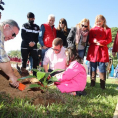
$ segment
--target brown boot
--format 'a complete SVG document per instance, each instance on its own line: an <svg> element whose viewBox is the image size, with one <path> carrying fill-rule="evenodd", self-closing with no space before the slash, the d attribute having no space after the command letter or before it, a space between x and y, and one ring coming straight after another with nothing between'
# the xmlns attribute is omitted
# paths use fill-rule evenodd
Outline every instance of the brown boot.
<svg viewBox="0 0 118 118"><path fill-rule="evenodd" d="M100 79L100 87L103 89L105 89L105 81Z"/></svg>
<svg viewBox="0 0 118 118"><path fill-rule="evenodd" d="M90 86L93 87L95 86L96 77L96 73L97 72L93 71L91 73L90 79L91 77L91 82Z"/></svg>
<svg viewBox="0 0 118 118"><path fill-rule="evenodd" d="M102 72L99 73L100 79L100 87L103 89L105 89L105 85L106 77L106 73L100 73Z"/></svg>

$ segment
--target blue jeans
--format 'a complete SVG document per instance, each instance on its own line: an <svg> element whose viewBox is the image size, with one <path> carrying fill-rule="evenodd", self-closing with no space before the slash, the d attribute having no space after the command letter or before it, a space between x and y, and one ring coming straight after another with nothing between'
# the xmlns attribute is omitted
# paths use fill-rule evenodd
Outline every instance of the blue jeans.
<svg viewBox="0 0 118 118"><path fill-rule="evenodd" d="M84 49L82 50L78 50L79 57L84 58Z"/></svg>
<svg viewBox="0 0 118 118"><path fill-rule="evenodd" d="M95 73L97 69L97 65L98 65L99 71L102 73L106 73L106 67L105 62L90 62L90 65L91 71L95 71Z"/></svg>

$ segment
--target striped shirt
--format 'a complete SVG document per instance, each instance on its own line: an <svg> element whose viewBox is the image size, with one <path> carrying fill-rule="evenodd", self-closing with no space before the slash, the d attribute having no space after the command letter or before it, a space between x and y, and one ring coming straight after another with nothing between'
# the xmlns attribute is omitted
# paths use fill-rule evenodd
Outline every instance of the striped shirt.
<svg viewBox="0 0 118 118"><path fill-rule="evenodd" d="M9 59L7 54L5 50L4 49L4 37L3 30L3 26L4 25L0 24L0 63L5 62L7 62L11 60Z"/></svg>

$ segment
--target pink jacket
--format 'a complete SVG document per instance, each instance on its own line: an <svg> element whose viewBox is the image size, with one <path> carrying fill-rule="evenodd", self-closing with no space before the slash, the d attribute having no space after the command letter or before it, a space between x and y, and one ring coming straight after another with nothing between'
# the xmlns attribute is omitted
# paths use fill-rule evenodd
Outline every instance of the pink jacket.
<svg viewBox="0 0 118 118"><path fill-rule="evenodd" d="M80 64L76 61L74 61L70 63L69 67L67 67L67 69L62 73L56 75L57 79L61 82L55 82L55 84L62 93L67 93L77 91L83 91L85 89L87 77L85 68Z"/></svg>

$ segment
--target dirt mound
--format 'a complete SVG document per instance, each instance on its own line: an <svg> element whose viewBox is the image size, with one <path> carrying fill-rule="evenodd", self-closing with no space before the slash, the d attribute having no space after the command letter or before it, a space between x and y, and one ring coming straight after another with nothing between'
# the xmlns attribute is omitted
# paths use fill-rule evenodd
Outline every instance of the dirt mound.
<svg viewBox="0 0 118 118"><path fill-rule="evenodd" d="M55 98L55 95L53 94L49 94L49 93L48 91L43 93L40 89L36 90L30 90L28 89L29 83L25 83L26 87L25 90L21 91L15 88L13 88L9 85L8 76L7 77L4 73L0 72L0 93L1 95L6 94L6 95L9 94L11 98L11 99L18 98L27 98L31 100L32 104L36 105L41 104L45 105L46 107L49 103L50 104L54 103L58 101L58 103L64 101L62 100L60 99L62 98ZM17 77L19 78L20 76L18 72L17 74L17 70L14 69L15 72Z"/></svg>

